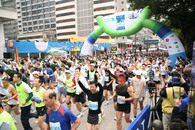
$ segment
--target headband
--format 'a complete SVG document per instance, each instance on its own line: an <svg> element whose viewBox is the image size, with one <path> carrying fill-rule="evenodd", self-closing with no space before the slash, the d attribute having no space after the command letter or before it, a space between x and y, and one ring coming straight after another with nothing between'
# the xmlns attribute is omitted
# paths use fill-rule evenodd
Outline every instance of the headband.
<svg viewBox="0 0 195 130"><path fill-rule="evenodd" d="M126 78L122 78L118 77L118 81L126 81Z"/></svg>

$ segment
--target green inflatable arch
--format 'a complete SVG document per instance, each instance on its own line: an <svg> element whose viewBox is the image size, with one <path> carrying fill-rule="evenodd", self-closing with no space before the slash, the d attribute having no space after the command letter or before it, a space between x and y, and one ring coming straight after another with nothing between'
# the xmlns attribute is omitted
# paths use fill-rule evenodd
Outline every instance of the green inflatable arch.
<svg viewBox="0 0 195 130"><path fill-rule="evenodd" d="M135 34L140 31L143 27L145 27L151 30L155 33L160 37L162 38L168 49L169 55L170 60L172 60L172 62L171 66L174 66L176 61L176 57L182 56L180 57L186 58L186 54L183 46L181 42L174 32L164 25L149 18L150 11L148 6L144 7L146 8L136 11L121 12L113 15L104 17L100 16L99 15L96 19L99 26L99 27L90 34L84 44L81 51L81 56L90 55L92 55L92 49L93 45L98 38L104 33L105 33L113 37L117 37L134 35Z"/></svg>

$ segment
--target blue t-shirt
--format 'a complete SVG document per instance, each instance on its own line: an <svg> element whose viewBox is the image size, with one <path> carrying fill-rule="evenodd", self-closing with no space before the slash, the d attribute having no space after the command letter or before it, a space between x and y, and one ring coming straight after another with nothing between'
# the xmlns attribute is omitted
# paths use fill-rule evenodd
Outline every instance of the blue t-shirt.
<svg viewBox="0 0 195 130"><path fill-rule="evenodd" d="M48 69L46 69L47 76L48 75L52 75L53 74L53 70L50 68ZM51 76L47 79L49 80L53 80L53 76Z"/></svg>
<svg viewBox="0 0 195 130"><path fill-rule="evenodd" d="M46 120L45 122L50 126L50 130L70 130L71 128L71 123L73 124L77 119L77 117L71 112L73 111L71 111L63 105L62 108L63 106L63 110L64 111L62 112L61 113L62 109L60 109L60 108L62 104L61 104L57 111L53 111L50 109L49 114L48 116L48 112L46 115ZM63 113L64 112L64 115L63 117ZM49 107L48 109L47 111L49 110Z"/></svg>

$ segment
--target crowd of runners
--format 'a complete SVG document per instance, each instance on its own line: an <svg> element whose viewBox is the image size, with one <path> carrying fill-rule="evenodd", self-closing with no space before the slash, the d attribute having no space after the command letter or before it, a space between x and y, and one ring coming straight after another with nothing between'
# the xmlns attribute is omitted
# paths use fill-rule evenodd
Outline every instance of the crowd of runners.
<svg viewBox="0 0 195 130"><path fill-rule="evenodd" d="M169 86L169 83L176 84L178 82L185 80L185 84L189 84L189 76L184 74L184 69L190 65L190 61L182 58L178 57L174 65L166 53L152 53L150 54L142 54L132 55L128 54L114 55L103 55L91 57L89 56L84 57L72 56L68 58L62 57L54 57L47 59L29 58L20 59L19 64L12 59L5 59L0 61L0 99L0 128L8 128L15 130L16 128L14 119L11 113L13 110L16 115L20 115L22 125L25 130L32 130L28 119L33 117L38 119L37 125L42 130L50 129L53 130L73 130L78 128L81 122L80 118L87 118L87 130L98 130L101 124L103 110L100 109L102 105L108 106L112 100L114 103L114 109L116 113L112 120L116 120L116 126L118 130L122 129L121 121L124 116L126 122L130 124L136 118L139 113L137 112L138 106L142 111L144 107L143 103L145 99L146 92L150 90L149 84L153 83L154 87L154 95L155 103L157 103L160 96L160 91ZM167 115L164 115L162 120L164 129L168 129L169 121ZM169 102L164 99L165 106L162 105L163 113L171 114L166 111L166 105L169 107ZM6 72L6 70L14 70L17 72L11 78ZM79 114L75 116L78 113L72 113L71 108L75 104ZM179 80L173 76L173 72L177 72L180 76ZM88 115L84 116L83 108L88 108ZM134 117L130 119L130 112L132 112ZM69 67L67 63L72 63ZM131 105L133 105L133 110L131 110ZM51 68L52 64L56 67ZM175 105L170 105L172 108ZM33 109L35 112L31 113ZM186 87L183 88L187 91ZM26 75L28 72L29 76ZM167 97L162 97L166 99Z"/></svg>

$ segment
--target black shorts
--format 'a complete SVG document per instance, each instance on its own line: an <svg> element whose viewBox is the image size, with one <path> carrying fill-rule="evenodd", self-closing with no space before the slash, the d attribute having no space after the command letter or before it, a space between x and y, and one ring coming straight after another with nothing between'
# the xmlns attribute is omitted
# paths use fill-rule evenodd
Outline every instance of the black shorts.
<svg viewBox="0 0 195 130"><path fill-rule="evenodd" d="M97 113L97 115L88 114L87 121L87 123L94 125L97 125L99 121L99 117Z"/></svg>
<svg viewBox="0 0 195 130"><path fill-rule="evenodd" d="M112 84L108 86L105 85L104 88L104 90L108 90L109 91L113 90L112 85Z"/></svg>
<svg viewBox="0 0 195 130"><path fill-rule="evenodd" d="M162 75L163 79L167 78L166 77L166 75Z"/></svg>
<svg viewBox="0 0 195 130"><path fill-rule="evenodd" d="M118 104L117 102L117 111L127 113L125 114L129 114L131 110L131 106L130 103L122 104Z"/></svg>
<svg viewBox="0 0 195 130"><path fill-rule="evenodd" d="M154 80L155 84L160 84L160 81L155 81Z"/></svg>
<svg viewBox="0 0 195 130"><path fill-rule="evenodd" d="M36 107L37 115L40 116L44 116L46 114L46 110L47 110L45 106L41 107Z"/></svg>
<svg viewBox="0 0 195 130"><path fill-rule="evenodd" d="M47 79L47 83L52 83L53 80L51 79Z"/></svg>
<svg viewBox="0 0 195 130"><path fill-rule="evenodd" d="M75 96L75 102L81 102L83 105L86 101L84 98L84 96L82 92L81 94L77 95L76 93Z"/></svg>
<svg viewBox="0 0 195 130"><path fill-rule="evenodd" d="M75 97L75 92L73 93L66 92L68 93L66 94L72 97Z"/></svg>
<svg viewBox="0 0 195 130"><path fill-rule="evenodd" d="M19 105L19 104L14 105L6 104L12 108Z"/></svg>

